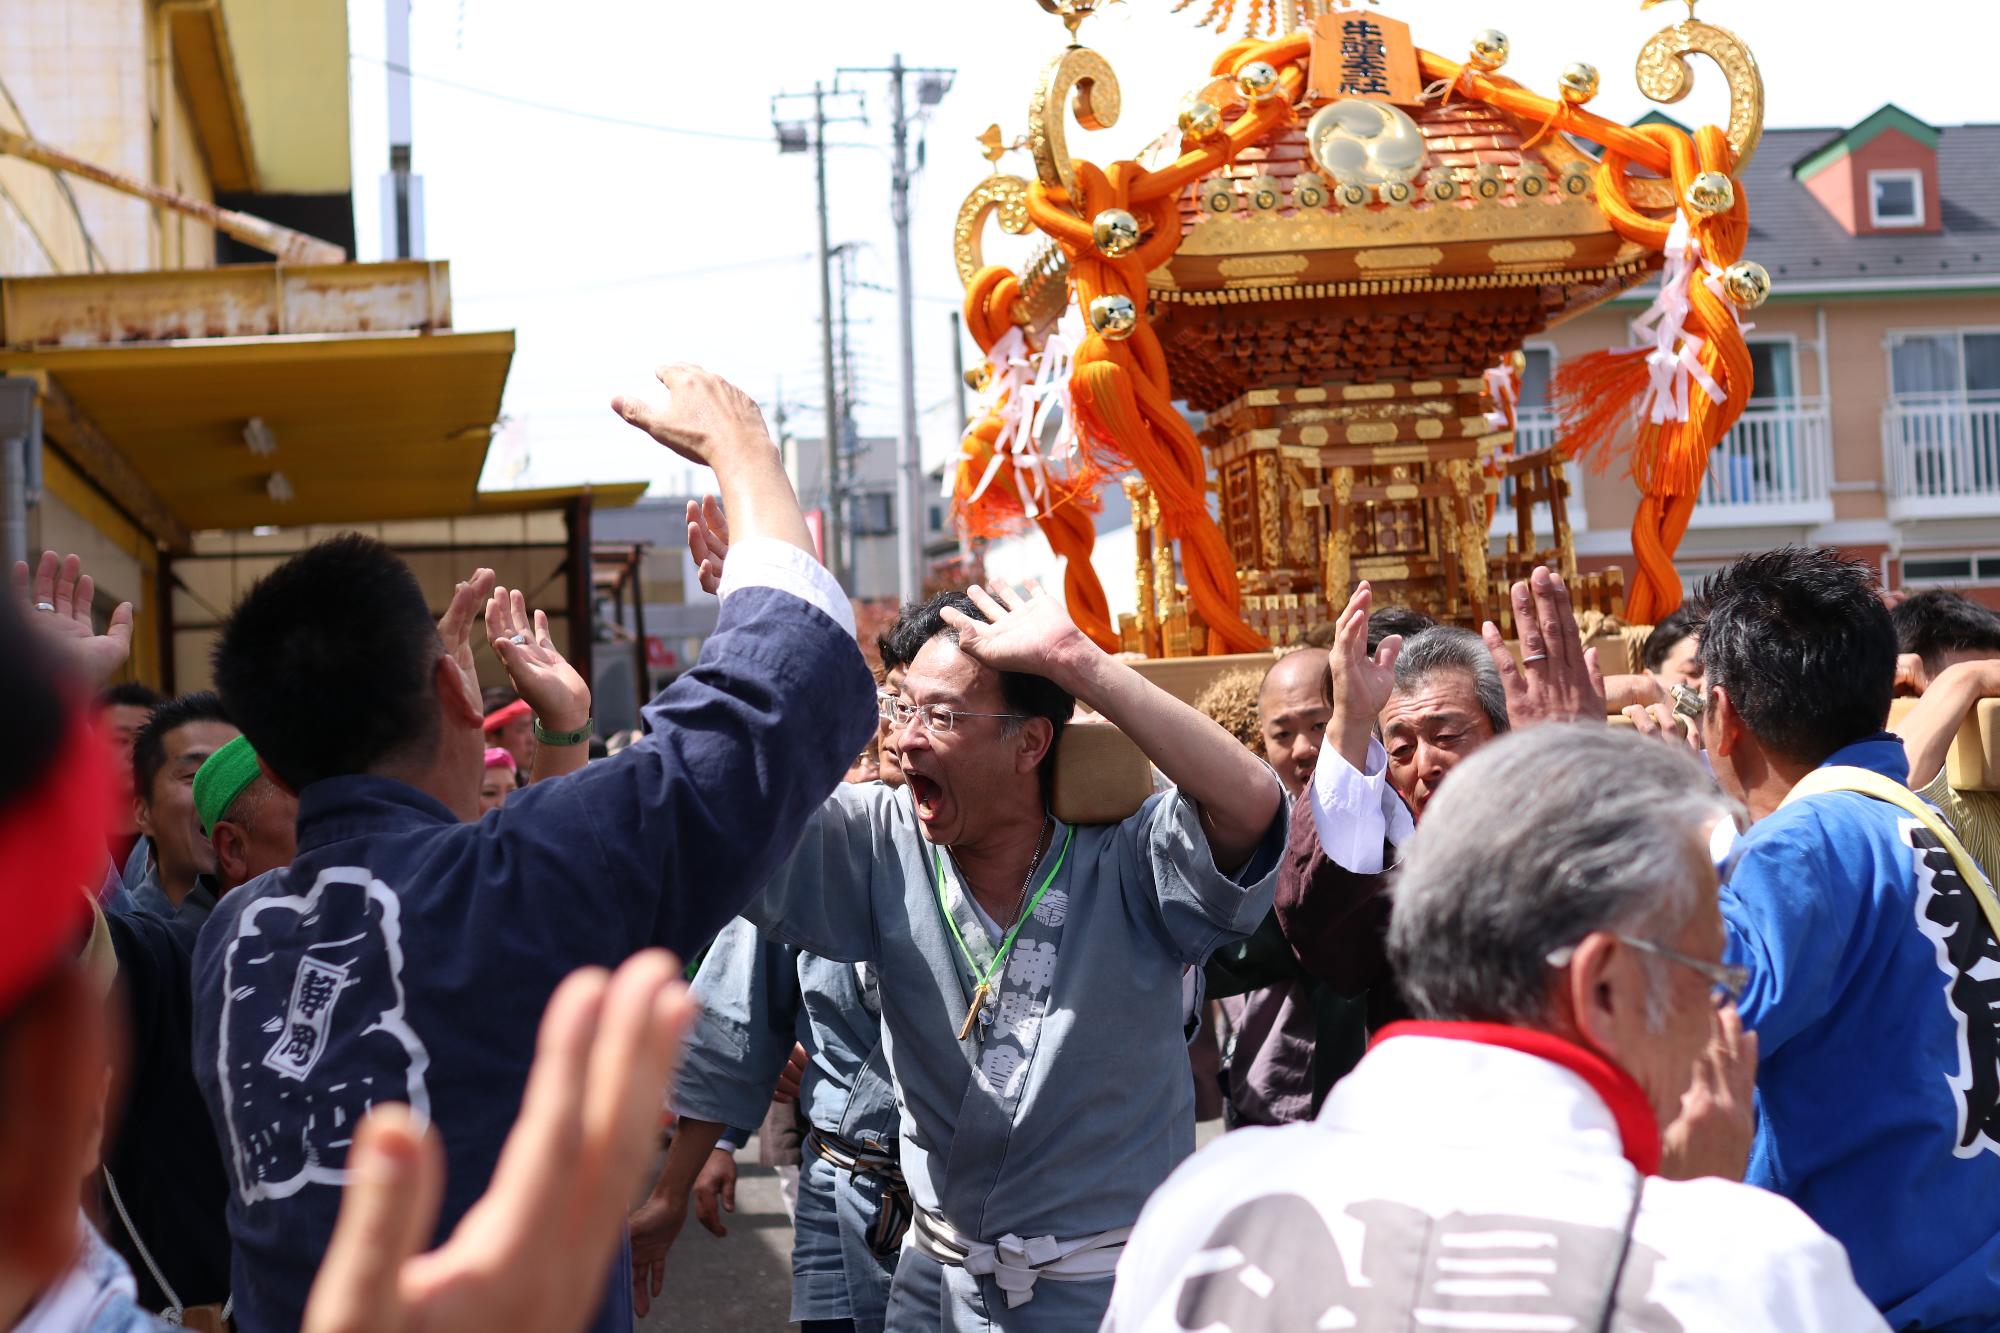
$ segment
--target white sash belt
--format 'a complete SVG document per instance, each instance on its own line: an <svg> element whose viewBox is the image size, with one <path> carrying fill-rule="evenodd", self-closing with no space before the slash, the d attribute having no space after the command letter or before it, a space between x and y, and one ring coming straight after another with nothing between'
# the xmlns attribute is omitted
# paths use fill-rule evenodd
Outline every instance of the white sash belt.
<svg viewBox="0 0 2000 1333"><path fill-rule="evenodd" d="M1111 1276L1133 1227L1117 1228L1079 1239L1059 1240L1051 1235L1025 1239L1010 1233L991 1243L965 1238L941 1216L919 1207L910 1233L918 1249L940 1263L959 1266L975 1276L991 1276L1004 1293L1009 1309L1032 1301L1034 1284L1041 1278L1064 1281L1089 1280Z"/></svg>

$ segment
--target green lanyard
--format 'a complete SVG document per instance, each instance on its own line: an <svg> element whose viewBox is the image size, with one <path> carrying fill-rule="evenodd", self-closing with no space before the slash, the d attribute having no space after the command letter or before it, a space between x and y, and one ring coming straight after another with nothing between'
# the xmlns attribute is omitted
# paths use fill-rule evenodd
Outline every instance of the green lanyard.
<svg viewBox="0 0 2000 1333"><path fill-rule="evenodd" d="M970 1008L958 1034L961 1041L967 1038L989 996L1020 931L1063 866L1074 830L1073 826L1066 826L1063 845L1042 883L1005 936L990 963L982 970L974 959L946 901L942 850L934 851L934 865L939 906L945 921L976 982Z"/></svg>

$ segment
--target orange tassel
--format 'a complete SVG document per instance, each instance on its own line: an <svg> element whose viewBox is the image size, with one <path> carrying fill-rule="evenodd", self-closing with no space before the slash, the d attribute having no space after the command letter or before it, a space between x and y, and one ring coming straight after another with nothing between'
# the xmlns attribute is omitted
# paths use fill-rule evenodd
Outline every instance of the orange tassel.
<svg viewBox="0 0 2000 1333"><path fill-rule="evenodd" d="M1637 404L1649 384L1649 370L1643 350L1599 350L1561 363L1551 379L1550 396L1561 419L1555 446L1564 458L1588 461L1600 471L1617 451L1617 437L1634 422Z"/></svg>

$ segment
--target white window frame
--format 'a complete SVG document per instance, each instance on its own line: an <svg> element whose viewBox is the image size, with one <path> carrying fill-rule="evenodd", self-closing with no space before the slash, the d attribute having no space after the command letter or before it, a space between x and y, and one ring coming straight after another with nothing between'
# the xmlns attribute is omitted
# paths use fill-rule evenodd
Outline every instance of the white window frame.
<svg viewBox="0 0 2000 1333"><path fill-rule="evenodd" d="M1981 551L1949 550L1936 551L1922 550L1904 550L1898 558L1899 589L1907 589L1991 587L2000 584L2000 574L1981 574L1978 567L1981 561L2000 561L2000 551L1990 549ZM1964 576L1943 577L1911 576L1907 573L1908 562L1939 561L1943 560L1964 560L1968 562L1968 573Z"/></svg>
<svg viewBox="0 0 2000 1333"><path fill-rule="evenodd" d="M1919 169L1881 169L1868 171L1866 184L1868 193L1870 226L1879 229L1910 229L1926 226L1925 190L1924 173ZM1915 209L1914 216L1885 218L1878 213L1876 187L1877 180L1906 180L1912 184Z"/></svg>
<svg viewBox="0 0 2000 1333"><path fill-rule="evenodd" d="M1954 325L1895 327L1884 331L1883 340L1886 399L1892 403L1900 399L1904 401L1933 401L1922 394L1900 394L1896 391L1894 376L1894 349L1902 342L1921 338L1938 337L1953 338L1958 344L1958 380L1955 389L1937 392L1936 396L1958 401L1969 401L1973 391L1968 388L1964 343L1967 336L1987 336L2000 335L2000 324Z"/></svg>

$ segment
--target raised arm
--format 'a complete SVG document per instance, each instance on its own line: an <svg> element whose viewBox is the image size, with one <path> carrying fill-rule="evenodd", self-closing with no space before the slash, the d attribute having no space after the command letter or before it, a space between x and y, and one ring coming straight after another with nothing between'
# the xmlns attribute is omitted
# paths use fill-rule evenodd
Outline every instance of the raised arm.
<svg viewBox="0 0 2000 1333"><path fill-rule="evenodd" d="M948 608L942 614L959 634L959 649L992 669L1043 674L1120 728L1168 779L1197 805L1216 867L1228 874L1242 867L1266 836L1279 812L1282 791L1273 773L1212 720L1144 679L1128 665L1103 652L1076 628L1058 602L1033 584L1025 598L1004 589L997 600L979 587L969 593L990 622L981 623Z"/></svg>
<svg viewBox="0 0 2000 1333"><path fill-rule="evenodd" d="M1909 787L1921 790L1935 780L1968 711L1981 699L2000 695L2000 659L1984 659L1953 664L1938 674L1907 715L1893 729L1903 740L1909 765Z"/></svg>

